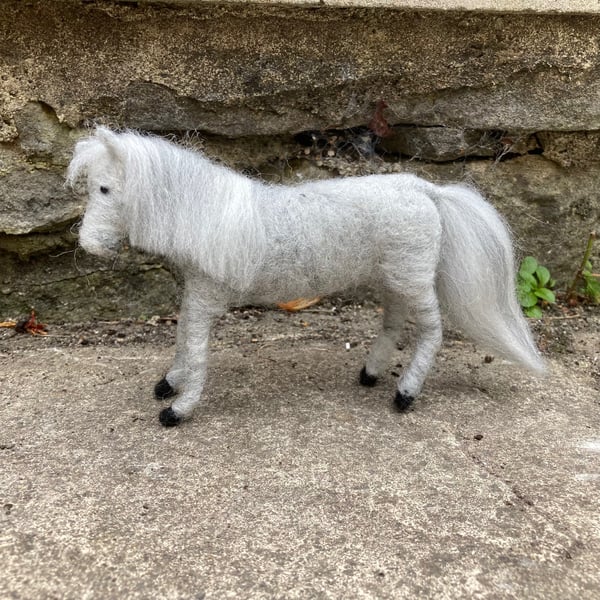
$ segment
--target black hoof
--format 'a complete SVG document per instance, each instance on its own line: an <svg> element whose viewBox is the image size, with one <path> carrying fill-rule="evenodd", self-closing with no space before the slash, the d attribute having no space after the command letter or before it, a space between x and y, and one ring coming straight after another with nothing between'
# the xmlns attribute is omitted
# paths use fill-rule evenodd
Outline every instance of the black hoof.
<svg viewBox="0 0 600 600"><path fill-rule="evenodd" d="M397 392L394 401L394 405L399 412L406 412L410 407L414 401L414 397L409 395L405 395L398 391Z"/></svg>
<svg viewBox="0 0 600 600"><path fill-rule="evenodd" d="M169 398L177 393L168 382L166 378L162 378L155 386L154 391L155 397L159 400L163 400Z"/></svg>
<svg viewBox="0 0 600 600"><path fill-rule="evenodd" d="M183 419L175 413L171 407L169 407L162 410L159 415L159 420L162 425L166 427L172 427L178 425Z"/></svg>
<svg viewBox="0 0 600 600"><path fill-rule="evenodd" d="M360 372L359 379L360 384L364 386L371 387L375 386L377 382L377 376L369 375L366 370L364 366Z"/></svg>

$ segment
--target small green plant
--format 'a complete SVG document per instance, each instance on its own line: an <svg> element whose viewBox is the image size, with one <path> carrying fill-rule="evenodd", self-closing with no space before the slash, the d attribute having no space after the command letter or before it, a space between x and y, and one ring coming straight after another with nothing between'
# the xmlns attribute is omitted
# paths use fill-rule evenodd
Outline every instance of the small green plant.
<svg viewBox="0 0 600 600"><path fill-rule="evenodd" d="M582 273L583 285L582 291L584 296L592 302L596 304L600 304L600 274L592 273L592 262L588 260Z"/></svg>
<svg viewBox="0 0 600 600"><path fill-rule="evenodd" d="M597 238L596 232L590 232L586 248L581 265L576 274L567 292L566 296L567 302L571 305L576 305L578 302L578 295L596 304L600 304L600 274L596 274L592 272L593 266L590 258L594 242Z"/></svg>
<svg viewBox="0 0 600 600"><path fill-rule="evenodd" d="M522 260L518 273L517 291L519 301L527 316L533 318L542 318L542 312L541 307L544 302L551 303L555 303L556 300L555 295L551 289L555 285L555 281L551 278L549 270L545 267L539 264L535 258L528 256Z"/></svg>

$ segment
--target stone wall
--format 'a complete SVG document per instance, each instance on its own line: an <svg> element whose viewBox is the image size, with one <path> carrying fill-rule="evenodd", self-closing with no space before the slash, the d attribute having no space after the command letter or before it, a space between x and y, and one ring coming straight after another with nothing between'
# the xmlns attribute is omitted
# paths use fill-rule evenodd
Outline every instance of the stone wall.
<svg viewBox="0 0 600 600"><path fill-rule="evenodd" d="M183 137L233 167L274 181L372 172L414 171L435 180L467 180L478 186L504 213L516 233L521 251L539 257L562 284L575 270L589 231L597 226L600 209L597 193L600 181L600 16L590 14L404 10L400 8L327 7L312 3L226 2L120 2L62 0L58 2L3 0L0 25L0 320L35 308L45 319L70 320L163 314L174 311L175 291L170 275L157 259L125 253L114 265L95 259L76 249L75 225L84 206L63 185L64 170L75 142L95 122Z"/></svg>

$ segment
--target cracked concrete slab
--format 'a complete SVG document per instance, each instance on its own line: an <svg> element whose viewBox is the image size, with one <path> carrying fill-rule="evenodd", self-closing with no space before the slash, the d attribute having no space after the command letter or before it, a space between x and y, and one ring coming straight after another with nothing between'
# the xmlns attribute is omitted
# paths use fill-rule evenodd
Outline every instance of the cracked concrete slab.
<svg viewBox="0 0 600 600"><path fill-rule="evenodd" d="M159 404L152 397L152 386L168 366L174 327L111 323L53 327L48 339L2 334L0 341L1 420L0 468L0 584L5 598L17 598L596 598L600 589L600 431L597 314L571 324L570 351L549 356L553 372L544 380L535 380L450 333L424 392L411 413L398 415L390 407L395 378L408 350L399 351L395 365L374 389L361 388L356 381L366 347L377 329L379 315L372 305L295 314L243 311L223 319L215 331L206 402L185 425L167 431L157 423Z"/></svg>

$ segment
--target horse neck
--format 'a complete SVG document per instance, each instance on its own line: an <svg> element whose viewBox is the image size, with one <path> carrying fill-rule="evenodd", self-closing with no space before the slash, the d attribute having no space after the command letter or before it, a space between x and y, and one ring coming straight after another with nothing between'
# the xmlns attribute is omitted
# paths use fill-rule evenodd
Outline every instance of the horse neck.
<svg viewBox="0 0 600 600"><path fill-rule="evenodd" d="M214 278L239 286L247 285L252 276L253 269L260 263L264 250L264 230L257 205L261 184L212 162L200 155L172 148L173 155L161 157L161 173L147 173L148 184L140 185L131 198L130 225L130 241L133 246L150 253L165 257L176 263L194 263Z"/></svg>
<svg viewBox="0 0 600 600"><path fill-rule="evenodd" d="M146 144L138 155L131 153L125 171L125 202L131 242L135 247L148 252L163 255L176 244L178 237L197 221L197 214L207 202L213 190L218 193L213 182L217 180L215 175L219 168L200 155L165 143L161 140L145 140Z"/></svg>

